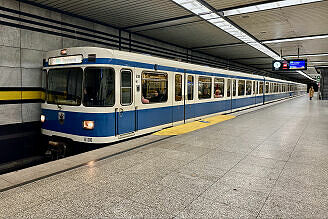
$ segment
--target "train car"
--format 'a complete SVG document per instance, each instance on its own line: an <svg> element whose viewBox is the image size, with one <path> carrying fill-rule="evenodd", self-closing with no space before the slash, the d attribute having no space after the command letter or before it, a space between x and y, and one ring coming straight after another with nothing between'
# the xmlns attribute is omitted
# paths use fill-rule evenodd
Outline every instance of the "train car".
<svg viewBox="0 0 328 219"><path fill-rule="evenodd" d="M218 114L228 113L298 95L297 89L301 89L302 84L255 75L170 60L146 55L95 47L77 47L48 52L43 68L46 87L46 101L42 105L42 133L51 144L69 144L73 142L92 144L104 144L156 131L164 128Z"/></svg>

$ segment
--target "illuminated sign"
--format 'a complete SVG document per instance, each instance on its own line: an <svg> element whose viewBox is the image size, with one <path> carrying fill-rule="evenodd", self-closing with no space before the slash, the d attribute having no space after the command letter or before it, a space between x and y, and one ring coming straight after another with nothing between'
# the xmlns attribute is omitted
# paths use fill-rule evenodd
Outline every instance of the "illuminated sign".
<svg viewBox="0 0 328 219"><path fill-rule="evenodd" d="M306 60L294 60L296 61L290 60L289 63L289 69L298 70L302 70L306 69Z"/></svg>
<svg viewBox="0 0 328 219"><path fill-rule="evenodd" d="M275 71L283 71L302 70L306 70L307 68L307 60L277 60L272 62L272 70Z"/></svg>
<svg viewBox="0 0 328 219"><path fill-rule="evenodd" d="M49 66L57 65L72 64L78 64L82 63L83 59L82 55L76 55L72 56L67 56L59 57L49 58L48 63Z"/></svg>

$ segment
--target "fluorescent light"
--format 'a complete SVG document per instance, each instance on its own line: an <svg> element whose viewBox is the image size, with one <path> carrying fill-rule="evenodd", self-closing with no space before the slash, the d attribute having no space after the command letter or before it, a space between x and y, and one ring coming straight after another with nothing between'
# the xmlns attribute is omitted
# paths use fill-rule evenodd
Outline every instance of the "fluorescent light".
<svg viewBox="0 0 328 219"><path fill-rule="evenodd" d="M243 7L235 9L223 11L224 16L230 16L235 15L248 13L266 10L280 8L285 7L298 5L303 4L317 2L322 1L324 0L284 0L275 2L260 4L252 6Z"/></svg>
<svg viewBox="0 0 328 219"><path fill-rule="evenodd" d="M311 80L316 81L303 72L299 70L298 72L297 70L298 73Z"/></svg>
<svg viewBox="0 0 328 219"><path fill-rule="evenodd" d="M321 39L328 38L328 34L324 35L312 36L305 37L301 37L289 38L273 40L263 41L261 42L265 44L280 43L284 42L301 41L306 40Z"/></svg>
<svg viewBox="0 0 328 219"><path fill-rule="evenodd" d="M246 33L227 21L226 19L220 16L217 12L213 11L205 6L200 2L196 0L171 0L173 1L179 5L190 11L195 14L224 31L242 41L256 49L269 56L276 60L281 60L281 57Z"/></svg>
<svg viewBox="0 0 328 219"><path fill-rule="evenodd" d="M328 62L324 61L311 61L311 63L316 64L323 64L328 63Z"/></svg>
<svg viewBox="0 0 328 219"><path fill-rule="evenodd" d="M283 56L283 58L291 58L306 57L315 57L328 56L328 53L321 53L319 54L309 54L295 55L291 55Z"/></svg>

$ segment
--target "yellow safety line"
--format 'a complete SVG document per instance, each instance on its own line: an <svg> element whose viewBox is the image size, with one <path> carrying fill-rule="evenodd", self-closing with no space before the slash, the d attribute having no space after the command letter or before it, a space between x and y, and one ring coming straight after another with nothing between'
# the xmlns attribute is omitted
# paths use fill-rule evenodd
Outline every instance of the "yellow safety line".
<svg viewBox="0 0 328 219"><path fill-rule="evenodd" d="M0 100L6 100L4 101L11 100L23 100L40 99L45 99L45 92L41 91L0 91Z"/></svg>
<svg viewBox="0 0 328 219"><path fill-rule="evenodd" d="M207 127L221 122L235 118L235 116L229 115L220 115L211 117L198 121L196 121L180 125L162 130L155 133L152 135L179 135L194 131L199 129Z"/></svg>

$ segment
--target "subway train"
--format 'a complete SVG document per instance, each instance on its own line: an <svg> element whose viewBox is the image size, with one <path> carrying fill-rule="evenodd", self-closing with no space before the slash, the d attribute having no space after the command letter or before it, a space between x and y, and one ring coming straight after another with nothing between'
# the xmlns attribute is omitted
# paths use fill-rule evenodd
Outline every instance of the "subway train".
<svg viewBox="0 0 328 219"><path fill-rule="evenodd" d="M48 52L44 61L43 76L43 82L46 86L46 99L42 106L41 120L42 126L41 131L48 144L52 145L76 143L97 144L104 144L129 138L187 122L218 114L224 114L300 95L306 92L306 85L267 77L170 60L147 55L109 49L92 47L77 47Z"/></svg>

